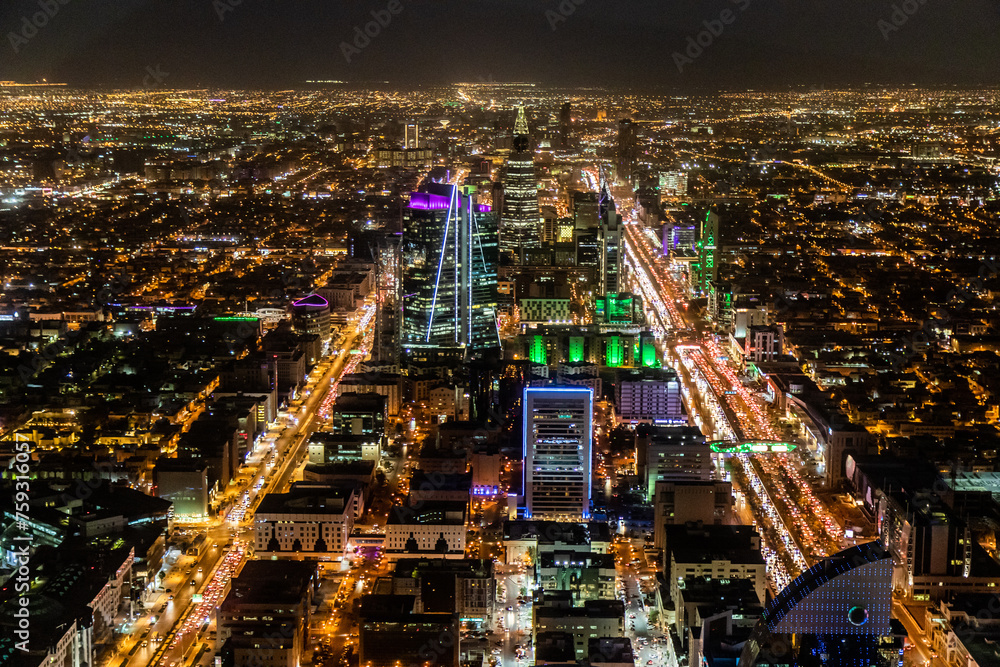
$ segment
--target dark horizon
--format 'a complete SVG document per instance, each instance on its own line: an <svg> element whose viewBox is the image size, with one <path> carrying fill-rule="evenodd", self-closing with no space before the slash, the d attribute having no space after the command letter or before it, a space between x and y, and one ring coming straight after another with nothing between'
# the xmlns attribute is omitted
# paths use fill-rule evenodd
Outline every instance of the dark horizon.
<svg viewBox="0 0 1000 667"><path fill-rule="evenodd" d="M616 6L593 1L531 2L527 0L407 1L381 1L348 6L305 0L292 7L249 0L140 0L120 4L104 0L13 0L0 10L4 57L0 62L0 79L26 83L45 79L79 87L133 88L148 85L148 70L165 73L157 85L169 88L225 88L278 89L302 86L308 80L341 80L353 85L382 80L401 87L484 81L532 81L542 85L589 86L630 89L711 90L858 87L868 84L966 87L1000 85L994 64L1000 60L1000 9L985 0L976 0L959 7L923 0L871 3L847 0L835 8L814 0L724 0L708 4L685 0L666 6L647 0ZM373 18L372 11L383 17L374 37L353 39Z"/></svg>

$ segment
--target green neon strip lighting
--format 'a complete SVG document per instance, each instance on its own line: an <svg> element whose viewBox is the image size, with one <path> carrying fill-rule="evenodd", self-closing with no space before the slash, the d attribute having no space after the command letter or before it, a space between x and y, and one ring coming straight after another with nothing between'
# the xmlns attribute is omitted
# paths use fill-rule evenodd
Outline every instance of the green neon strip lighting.
<svg viewBox="0 0 1000 667"><path fill-rule="evenodd" d="M709 443L713 452L720 453L784 453L792 451L796 449L795 443L770 441L746 441L742 442L726 441L716 441Z"/></svg>

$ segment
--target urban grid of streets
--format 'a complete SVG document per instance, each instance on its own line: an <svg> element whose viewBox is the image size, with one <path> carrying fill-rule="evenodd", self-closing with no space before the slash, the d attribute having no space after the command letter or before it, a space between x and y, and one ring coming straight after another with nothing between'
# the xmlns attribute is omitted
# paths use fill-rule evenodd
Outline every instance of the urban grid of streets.
<svg viewBox="0 0 1000 667"><path fill-rule="evenodd" d="M146 601L127 638L106 664L116 667L194 667L211 664L215 634L211 610L223 600L228 581L251 550L253 509L266 493L284 491L302 473L307 438L321 426L340 378L364 358L372 344L371 318L376 304L367 302L363 315L339 350L333 350L311 375L302 400L281 415L280 433L269 432L241 470L236 491L222 501L229 508L220 522L185 526L187 536L205 536L199 554L176 556L155 596ZM689 315L679 275L663 255L657 235L636 222L633 213L625 207L625 253L631 287L647 304L647 315L666 359L678 369L689 414L711 440L784 440L785 436L766 414L763 401L739 378L705 323ZM816 561L849 545L842 528L812 488L816 462L805 460L797 454L737 455L728 459L730 467L716 471L732 481L739 520L754 524L761 535L770 591L774 594ZM344 568L325 577L314 615L304 664L341 664L349 651L356 650L358 603L379 575L389 574L389 563L360 556ZM646 563L640 540L615 539L619 597L625 602L625 626L639 665L677 665L672 644L657 623L650 623L647 604L655 584L656 565ZM524 567L497 563L498 612L488 638L497 667L515 667L532 663L530 587ZM419 439L420 430L403 444L402 457L385 464L386 481L356 531L376 531L386 520L390 505L403 499L415 460L411 445ZM480 507L478 523L469 527L480 536L469 541L473 557L499 557L502 507L499 503ZM913 638L921 634L906 609L897 600L894 611ZM924 664L943 665L923 642L914 642ZM595 475L602 484L614 477L613 466L595 466ZM596 171L584 170L584 183L594 188L599 181ZM597 423L607 424L609 415L599 406ZM618 202L629 202L628 194L616 192Z"/></svg>

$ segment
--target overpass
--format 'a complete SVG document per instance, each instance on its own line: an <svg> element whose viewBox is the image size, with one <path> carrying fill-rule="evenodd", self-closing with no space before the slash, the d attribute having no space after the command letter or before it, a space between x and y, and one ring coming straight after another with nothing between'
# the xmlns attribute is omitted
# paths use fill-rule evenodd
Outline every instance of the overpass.
<svg viewBox="0 0 1000 667"><path fill-rule="evenodd" d="M744 454L788 453L796 449L795 443L779 441L749 440L733 441L735 440L720 440L708 442L713 452L717 453L732 454Z"/></svg>

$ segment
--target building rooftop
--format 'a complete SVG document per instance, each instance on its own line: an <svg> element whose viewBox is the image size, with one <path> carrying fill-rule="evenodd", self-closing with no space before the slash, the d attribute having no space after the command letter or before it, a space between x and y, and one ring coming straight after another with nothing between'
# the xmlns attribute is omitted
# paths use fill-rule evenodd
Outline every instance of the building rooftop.
<svg viewBox="0 0 1000 667"><path fill-rule="evenodd" d="M315 584L318 574L317 563L308 561L278 560L254 560L246 562L239 574L232 581L232 587L221 608L227 608L242 604L251 605L296 605L307 596L309 588Z"/></svg>
<svg viewBox="0 0 1000 667"><path fill-rule="evenodd" d="M571 633L555 631L553 632L538 632L535 638L534 650L536 663L549 664L557 662L575 663L575 655L574 635Z"/></svg>
<svg viewBox="0 0 1000 667"><path fill-rule="evenodd" d="M586 600L583 607L544 606L538 606L534 608L535 617L549 618L572 617L597 618L615 618L624 619L624 603L619 600Z"/></svg>
<svg viewBox="0 0 1000 667"><path fill-rule="evenodd" d="M760 551L760 538L752 526L705 525L688 523L684 525L665 525L665 554L678 563L711 563L715 561L726 561L742 564L765 564Z"/></svg>
<svg viewBox="0 0 1000 667"><path fill-rule="evenodd" d="M559 543L577 545L586 545L595 542L610 542L611 536L608 524L603 522L591 522L583 523L544 521L507 521L504 525L504 540L537 539L540 544L552 544Z"/></svg>
<svg viewBox="0 0 1000 667"><path fill-rule="evenodd" d="M465 521L467 502L461 501L430 501L417 503L412 506L395 506L390 510L387 525L409 525L414 524L437 525L464 525Z"/></svg>
<svg viewBox="0 0 1000 667"><path fill-rule="evenodd" d="M493 561L488 559L437 559L433 560L424 558L402 558L395 562L393 576L397 578L416 577L430 572L455 574L460 577L467 576L476 578L483 577L491 577L493 572Z"/></svg>
<svg viewBox="0 0 1000 667"><path fill-rule="evenodd" d="M588 641L588 656L590 663L634 663L635 657L630 639L626 637L591 637Z"/></svg>
<svg viewBox="0 0 1000 667"><path fill-rule="evenodd" d="M270 493L263 498L257 510L257 515L268 514L295 514L299 513L320 514L341 514L349 510L349 500L354 493L353 489L335 486L296 483L289 492L280 494Z"/></svg>
<svg viewBox="0 0 1000 667"><path fill-rule="evenodd" d="M753 581L749 579L717 579L710 577L687 576L678 587L685 605L693 605L697 607L702 618L727 610L737 611L742 614L759 616L763 609L763 605L756 592Z"/></svg>

